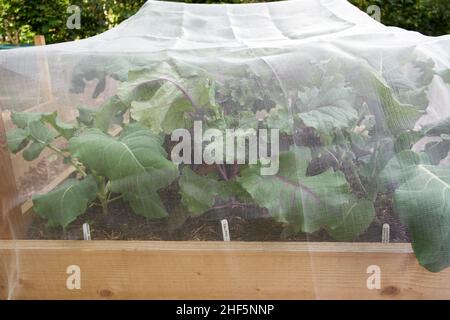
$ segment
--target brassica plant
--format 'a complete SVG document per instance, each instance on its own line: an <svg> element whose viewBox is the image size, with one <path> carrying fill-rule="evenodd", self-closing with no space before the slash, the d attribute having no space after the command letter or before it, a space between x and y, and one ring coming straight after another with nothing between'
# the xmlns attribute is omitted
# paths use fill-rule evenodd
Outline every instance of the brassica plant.
<svg viewBox="0 0 450 320"><path fill-rule="evenodd" d="M100 205L108 215L108 203L120 199L129 203L133 211L148 218L161 218L169 215L157 192L175 184L181 196L179 204L188 215L197 216L213 210L249 207L266 211L272 218L285 224L287 231L310 233L323 229L337 241L350 241L365 231L375 218L374 201L380 193L391 192L393 196L395 212L411 233L413 247L420 263L430 271L438 271L450 264L450 168L438 164L448 155L450 147L450 118L418 129L416 124L428 105L426 90L435 75L448 81L448 73L435 74L432 60L422 61L411 53L400 65L397 58L376 69L368 63L355 64L342 59L317 60L306 64L291 87L280 86L272 73L258 75L244 68L236 78L216 77L204 71L165 62L150 66L143 62L116 58L108 62L82 61L73 79L73 92L84 92L84 80L100 79L93 96L101 95L108 77L121 81L117 94L109 99L100 109L80 108L76 124L62 123L55 113L13 113L12 119L17 128L7 133L10 150L15 153L23 150L23 157L28 160L36 159L45 147L61 155L76 168L77 174L53 191L33 198L35 211L54 225L65 227L85 212L89 205ZM261 164L229 164L203 165L207 170L199 170L198 166L173 163L170 159L170 134L180 128L192 130L194 121L202 121L204 126L224 132L229 129L279 129L281 145L277 174L261 175ZM433 137L420 152L413 151L413 146L425 137ZM53 141L67 139L67 148L58 150ZM113 123L123 129L117 137L109 134Z"/></svg>

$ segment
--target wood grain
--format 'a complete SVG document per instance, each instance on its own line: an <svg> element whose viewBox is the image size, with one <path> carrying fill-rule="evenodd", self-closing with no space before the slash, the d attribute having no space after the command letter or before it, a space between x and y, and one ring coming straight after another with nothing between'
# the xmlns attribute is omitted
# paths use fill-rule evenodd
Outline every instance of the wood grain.
<svg viewBox="0 0 450 320"><path fill-rule="evenodd" d="M18 193L15 179L13 171L13 168L7 142L6 134L1 113L0 116L0 193L0 239L12 239L23 235L26 228L26 223L23 218L22 212L19 207Z"/></svg>
<svg viewBox="0 0 450 320"><path fill-rule="evenodd" d="M40 91L43 101L48 101L53 99L52 85L47 56L46 55L45 51L41 51L38 55L38 61L40 68L39 75L40 73L40 82L41 86ZM36 35L34 38L34 42L35 46L46 46L45 37L42 35Z"/></svg>
<svg viewBox="0 0 450 320"><path fill-rule="evenodd" d="M318 299L450 299L450 269L434 275L419 266L408 244L291 243L187 242L41 241L1 241L0 246L0 258L5 266L11 261L17 261L18 268L3 271L2 295L17 299ZM81 269L81 290L69 291L66 287L66 268L70 265L78 265ZM366 268L371 265L378 265L381 269L381 290L367 290L366 283L368 276Z"/></svg>

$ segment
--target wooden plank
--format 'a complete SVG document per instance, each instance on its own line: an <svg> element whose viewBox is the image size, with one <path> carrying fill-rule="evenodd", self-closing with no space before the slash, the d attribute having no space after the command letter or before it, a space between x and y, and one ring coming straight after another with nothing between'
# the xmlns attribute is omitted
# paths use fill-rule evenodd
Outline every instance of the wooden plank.
<svg viewBox="0 0 450 320"><path fill-rule="evenodd" d="M34 42L35 46L45 46L46 44L45 37L42 35L36 35L34 38Z"/></svg>
<svg viewBox="0 0 450 320"><path fill-rule="evenodd" d="M3 296L18 299L322 299L450 299L450 269L439 273L431 273L419 266L408 244L291 243L187 242L57 241L1 241L0 246L0 259L4 261L0 266L12 260L19 261L19 268L3 271ZM66 290L67 270L68 265L78 265L81 269L81 290ZM367 268L372 264L381 268L381 290L370 290L366 288Z"/></svg>
<svg viewBox="0 0 450 320"><path fill-rule="evenodd" d="M40 66L40 70L41 94L43 98L43 101L47 101L53 99L52 87L50 74L49 70L48 61L45 52L41 52L38 56ZM34 42L35 46L46 46L45 37L42 35L36 35L34 38Z"/></svg>
<svg viewBox="0 0 450 320"><path fill-rule="evenodd" d="M9 151L7 144L6 134L1 113L0 115L0 195L0 239L11 239L22 236L25 232L26 226L26 222L24 221L22 213L19 207L18 193Z"/></svg>

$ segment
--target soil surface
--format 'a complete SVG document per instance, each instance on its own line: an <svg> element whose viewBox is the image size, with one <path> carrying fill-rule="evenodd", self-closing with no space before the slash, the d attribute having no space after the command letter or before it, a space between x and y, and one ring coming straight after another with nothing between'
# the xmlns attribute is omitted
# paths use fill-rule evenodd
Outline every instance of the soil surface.
<svg viewBox="0 0 450 320"><path fill-rule="evenodd" d="M125 201L117 201L110 204L108 215L104 215L99 207L91 207L65 230L59 227L47 227L45 219L35 217L28 233L28 239L69 240L83 240L82 225L86 222L90 224L92 240L141 240L164 241L223 241L220 224L220 220L226 218L229 223L231 241L335 241L323 230L310 234L289 234L282 224L271 219L264 210L255 208L218 210L207 213L199 217L186 217L174 208L170 208L170 203L178 203L180 199L175 199L166 194L162 196L171 213L170 218L151 220L135 214ZM357 242L381 242L382 226L385 222L390 225L390 241L395 243L402 242L409 242L409 237L405 228L392 213L392 200L390 195L380 195L376 201L376 217L366 232L353 240Z"/></svg>

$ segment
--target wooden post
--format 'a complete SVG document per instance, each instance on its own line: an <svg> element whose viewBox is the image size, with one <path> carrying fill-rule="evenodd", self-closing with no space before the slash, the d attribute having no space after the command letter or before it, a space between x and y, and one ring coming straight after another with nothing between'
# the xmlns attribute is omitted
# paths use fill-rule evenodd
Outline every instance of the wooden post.
<svg viewBox="0 0 450 320"><path fill-rule="evenodd" d="M25 234L26 225L20 207L20 201L12 166L10 154L8 149L6 135L3 120L0 113L0 213L1 211L0 220L0 239L11 239L21 237Z"/></svg>
<svg viewBox="0 0 450 320"><path fill-rule="evenodd" d="M35 46L45 46L46 44L45 37L42 35L36 35L34 38L34 42Z"/></svg>
<svg viewBox="0 0 450 320"><path fill-rule="evenodd" d="M38 56L40 68L40 74L41 92L43 99L42 103L53 99L51 80L48 63L45 53L38 52ZM46 44L45 37L42 35L36 35L34 38L34 42L35 46L45 46Z"/></svg>

